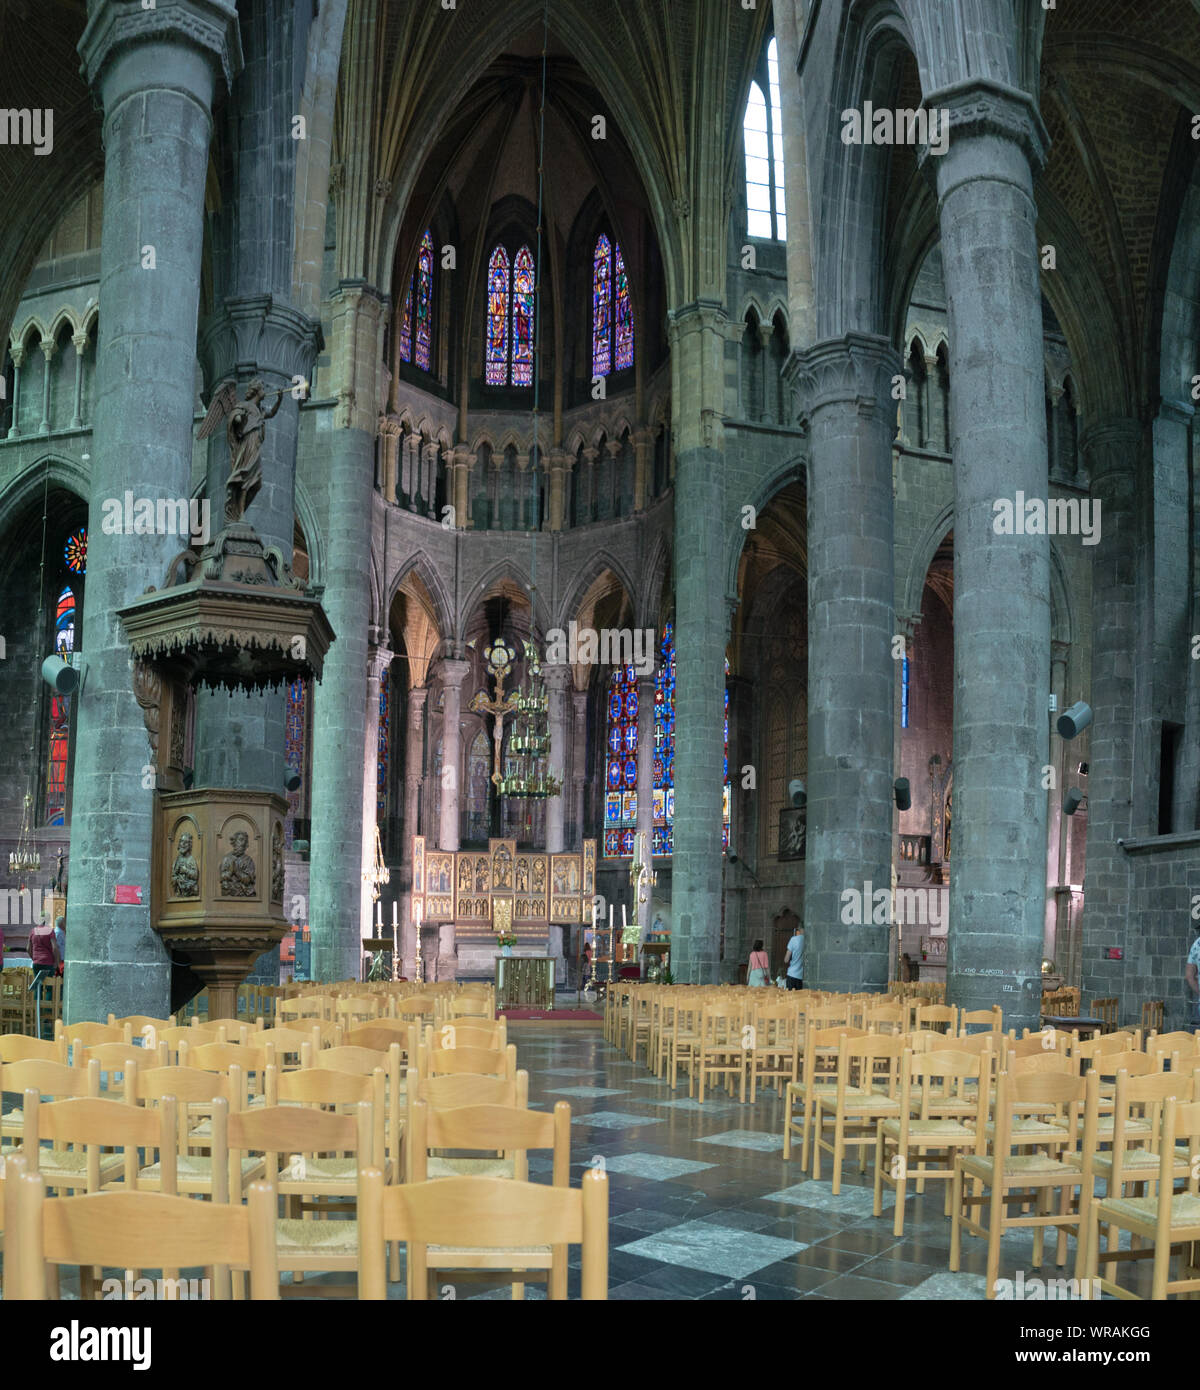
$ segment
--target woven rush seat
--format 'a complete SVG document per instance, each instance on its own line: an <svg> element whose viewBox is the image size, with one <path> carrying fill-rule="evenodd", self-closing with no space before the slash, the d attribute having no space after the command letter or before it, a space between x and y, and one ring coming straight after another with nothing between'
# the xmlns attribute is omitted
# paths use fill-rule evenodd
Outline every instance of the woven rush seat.
<svg viewBox="0 0 1200 1390"><path fill-rule="evenodd" d="M500 1257L517 1260L528 1260L530 1268L548 1266L552 1256L552 1248L548 1246L510 1247L468 1247L428 1245L426 1249L430 1265L440 1268L449 1268L447 1261L460 1261L469 1266L472 1261L483 1260L494 1263Z"/></svg>
<svg viewBox="0 0 1200 1390"><path fill-rule="evenodd" d="M427 1179L467 1176L513 1178L515 1170L514 1160L510 1158L465 1158L429 1156L427 1160L426 1175Z"/></svg>
<svg viewBox="0 0 1200 1390"><path fill-rule="evenodd" d="M1012 1155L1005 1159L1004 1170L1006 1174L1026 1174L1032 1177L1077 1169L1079 1164L1046 1155ZM972 1154L961 1157L962 1167L969 1176L990 1181L993 1175L994 1161L992 1157Z"/></svg>
<svg viewBox="0 0 1200 1390"><path fill-rule="evenodd" d="M276 1221L276 1235L277 1249L280 1255L332 1253L353 1254L357 1248L358 1233L356 1221L352 1219L308 1220L285 1218Z"/></svg>
<svg viewBox="0 0 1200 1390"><path fill-rule="evenodd" d="M38 1169L48 1185L53 1186L56 1175L75 1177L86 1173L88 1156L86 1150L43 1149L39 1153ZM119 1155L100 1155L100 1180L102 1184L121 1174L124 1168L124 1159Z"/></svg>
<svg viewBox="0 0 1200 1390"><path fill-rule="evenodd" d="M1117 1198L1105 1199L1098 1204L1098 1218L1101 1224L1114 1219L1127 1226L1133 1223L1153 1230L1157 1224L1158 1200L1155 1196L1139 1198ZM1194 1231L1200 1237L1200 1197L1189 1193L1174 1195L1171 1201L1170 1212L1170 1227L1172 1231Z"/></svg>
<svg viewBox="0 0 1200 1390"><path fill-rule="evenodd" d="M179 1154L176 1160L177 1178L179 1182L193 1180L206 1182L211 1180L213 1171L212 1155ZM265 1171L265 1159L248 1156L241 1159L243 1182L256 1178ZM139 1169L139 1184L161 1181L161 1161Z"/></svg>
<svg viewBox="0 0 1200 1390"><path fill-rule="evenodd" d="M1070 1142L1072 1138L1069 1128L1062 1124L1034 1119L1030 1117L1015 1117L1011 1124L1011 1132L1014 1137L1019 1136L1030 1136L1027 1142ZM993 1121L989 1121L986 1126L986 1131L989 1138L994 1137L995 1125Z"/></svg>
<svg viewBox="0 0 1200 1390"><path fill-rule="evenodd" d="M1125 1150L1122 1159L1122 1166L1127 1169L1143 1169L1157 1172L1161 1161L1160 1153L1140 1147ZM1092 1161L1097 1173L1106 1175L1111 1173L1113 1165L1111 1153L1097 1153ZM1186 1165L1189 1157L1188 1147L1184 1145L1176 1148L1177 1162L1181 1165Z"/></svg>
<svg viewBox="0 0 1200 1390"><path fill-rule="evenodd" d="M960 1138L966 1140L975 1140L975 1130L953 1119L928 1119L910 1121L908 1129L909 1140L919 1142L924 1138ZM899 1138L901 1130L901 1120L888 1118L882 1121L884 1133L891 1137Z"/></svg>
<svg viewBox="0 0 1200 1390"><path fill-rule="evenodd" d="M900 1111L900 1102L880 1092L862 1093L851 1093L848 1089L844 1098L845 1110L851 1111L868 1109L875 1114Z"/></svg>

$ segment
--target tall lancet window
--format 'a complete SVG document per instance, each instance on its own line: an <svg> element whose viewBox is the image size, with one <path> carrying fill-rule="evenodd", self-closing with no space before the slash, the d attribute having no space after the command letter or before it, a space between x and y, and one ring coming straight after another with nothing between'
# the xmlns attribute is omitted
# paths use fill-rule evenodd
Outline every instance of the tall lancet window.
<svg viewBox="0 0 1200 1390"><path fill-rule="evenodd" d="M620 246L602 233L597 240L593 257L592 328L593 376L606 376L613 370L623 370L633 365L633 317L629 280Z"/></svg>
<svg viewBox="0 0 1200 1390"><path fill-rule="evenodd" d="M506 385L508 370L508 328L510 263L506 250L498 245L493 251L489 261L487 287L487 302L485 332L485 380L488 385Z"/></svg>
<svg viewBox="0 0 1200 1390"><path fill-rule="evenodd" d="M417 261L403 306L399 334L398 352L401 362L413 362L424 371L431 370L433 275L433 244L431 231L427 228L421 240Z"/></svg>
<svg viewBox="0 0 1200 1390"><path fill-rule="evenodd" d="M524 245L515 255L513 267L511 370L511 384L515 386L531 386L533 378L535 268L533 253Z"/></svg>
<svg viewBox="0 0 1200 1390"><path fill-rule="evenodd" d="M45 824L52 826L64 826L66 822L66 808L69 767L71 698L53 691L49 699L49 709L45 787ZM75 650L76 600L73 589L68 586L63 588L57 598L54 627L54 646L59 654L71 653Z"/></svg>
<svg viewBox="0 0 1200 1390"><path fill-rule="evenodd" d="M751 81L743 123L746 172L747 229L749 236L765 239L786 240L786 222L780 81L776 39L772 38L767 48L766 63L767 87L770 94L769 105L759 81Z"/></svg>

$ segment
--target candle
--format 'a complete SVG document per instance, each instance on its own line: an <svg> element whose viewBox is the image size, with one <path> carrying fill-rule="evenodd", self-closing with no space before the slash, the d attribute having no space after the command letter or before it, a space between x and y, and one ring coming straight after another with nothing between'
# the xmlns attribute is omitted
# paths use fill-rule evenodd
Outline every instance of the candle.
<svg viewBox="0 0 1200 1390"><path fill-rule="evenodd" d="M622 929L625 930L627 926L626 910L626 906L623 902L622 907Z"/></svg>
<svg viewBox="0 0 1200 1390"><path fill-rule="evenodd" d="M377 901L376 904L376 927L382 927L382 903Z"/></svg>
<svg viewBox="0 0 1200 1390"><path fill-rule="evenodd" d="M614 908L611 903L609 906L609 930L612 931L614 926Z"/></svg>
<svg viewBox="0 0 1200 1390"><path fill-rule="evenodd" d="M392 923L394 929L398 926L398 901L393 899L392 910Z"/></svg>

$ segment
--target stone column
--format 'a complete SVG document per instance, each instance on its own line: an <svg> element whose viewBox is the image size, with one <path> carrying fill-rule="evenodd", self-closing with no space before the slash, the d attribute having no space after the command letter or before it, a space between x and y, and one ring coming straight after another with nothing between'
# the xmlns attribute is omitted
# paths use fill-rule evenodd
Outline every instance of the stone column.
<svg viewBox="0 0 1200 1390"><path fill-rule="evenodd" d="M363 778L363 819L364 827L362 861L363 883L360 908L361 937L374 936L375 902L370 878L375 866L375 831L378 826L378 753L381 688L394 654L386 646L378 645L379 630L372 629L373 644L368 648ZM390 920L384 926L390 932Z"/></svg>
<svg viewBox="0 0 1200 1390"><path fill-rule="evenodd" d="M535 509L530 496L530 474L529 470L530 456L528 452L518 452L515 457L513 529L526 530L531 526Z"/></svg>
<svg viewBox="0 0 1200 1390"><path fill-rule="evenodd" d="M39 433L45 435L50 433L50 417L51 365L57 354L57 343L52 339L44 338L40 345L44 360L43 381L42 417L39 428Z"/></svg>
<svg viewBox="0 0 1200 1390"><path fill-rule="evenodd" d="M635 464L633 505L635 513L644 510L646 506L649 493L653 458L653 432L649 427L641 426L633 434Z"/></svg>
<svg viewBox="0 0 1200 1390"><path fill-rule="evenodd" d="M564 450L554 449L549 454L549 482L548 511L549 531L562 531L565 520L565 476L570 466L570 457Z"/></svg>
<svg viewBox="0 0 1200 1390"><path fill-rule="evenodd" d="M560 853L566 849L564 831L566 784L566 690L572 670L568 665L554 665L543 668L548 698L548 722L550 742L549 771L563 781L563 792L558 796L549 798L546 805L546 848L549 853Z"/></svg>
<svg viewBox="0 0 1200 1390"><path fill-rule="evenodd" d="M335 380L341 382L333 429L327 434L326 558L324 607L337 638L326 657L322 679L315 691L310 918L315 979L329 981L356 977L360 955L359 916L363 846L363 774L370 595L364 576L369 571L380 345L387 301L368 285L344 284L331 295Z"/></svg>
<svg viewBox="0 0 1200 1390"><path fill-rule="evenodd" d="M672 973L683 983L715 984L718 979L723 883L722 819L725 675L724 668L728 611L721 575L725 550L725 466L717 401L724 401L726 321L723 311L709 304L692 304L668 314L674 378L680 385L680 399L676 405L679 439L675 502L675 638L677 727L688 732L675 747L672 894Z"/></svg>
<svg viewBox="0 0 1200 1390"><path fill-rule="evenodd" d="M455 524L458 529L466 529L471 523L469 504L469 478L474 456L467 445L455 445L452 454L453 485L452 496Z"/></svg>
<svg viewBox="0 0 1200 1390"><path fill-rule="evenodd" d="M1137 934L1130 931L1129 913L1132 878L1129 860L1117 841L1135 836L1134 801L1137 719L1139 715L1137 646L1140 617L1138 599L1139 549L1136 485L1144 431L1137 420L1115 417L1089 424L1081 440L1081 454L1088 460L1092 499L1100 511L1100 540L1092 555L1092 637L1090 703L1094 712L1089 741L1088 814L1082 926L1082 990L1089 997L1125 994L1133 959L1112 963L1105 958L1106 947L1122 947L1129 959L1137 945Z"/></svg>
<svg viewBox="0 0 1200 1390"><path fill-rule="evenodd" d="M637 802L636 833L645 843L648 866L653 866L653 771L654 749L654 701L655 679L653 675L639 676L637 681L638 705L637 782L636 780ZM653 889L647 886L647 897L641 922L643 939L653 920Z"/></svg>
<svg viewBox="0 0 1200 1390"><path fill-rule="evenodd" d="M585 788L587 777L586 750L587 746L587 712L588 696L586 690L572 690L573 716L572 802L575 825L573 842L581 844L586 834L585 813ZM602 852L602 842L598 848Z"/></svg>
<svg viewBox="0 0 1200 1390"><path fill-rule="evenodd" d="M996 533L997 500L1047 499L1048 488L1040 286L1032 171L1044 158L1045 132L1031 99L982 81L930 95L926 105L950 112L950 150L935 160L949 324L955 547L954 834L947 975L948 1001L970 1010L1001 1002L1007 1028L1039 1026L1045 889L1046 805L1041 776L1048 754L1050 657L1049 548L1047 536Z"/></svg>
<svg viewBox="0 0 1200 1390"><path fill-rule="evenodd" d="M386 501L393 504L397 503L397 484L400 429L398 422L389 418L381 423L380 430L383 452L383 467L382 490Z"/></svg>
<svg viewBox="0 0 1200 1390"><path fill-rule="evenodd" d="M461 704L462 686L471 669L470 663L464 660L442 660L440 672L444 691L443 710L443 748L440 828L438 848L444 851L457 851L460 846L460 787L462 776Z"/></svg>
<svg viewBox="0 0 1200 1390"><path fill-rule="evenodd" d="M419 833L419 815L422 780L424 718L427 704L428 689L416 686L408 692L406 704L405 793L403 860L406 867L409 886L411 886L413 836ZM404 905L403 974L412 979L415 963L415 934L411 921L411 895Z"/></svg>
<svg viewBox="0 0 1200 1390"><path fill-rule="evenodd" d="M11 422L6 438L14 439L20 436L19 419L21 376L21 370L25 361L25 350L23 346L10 346L10 354L14 368L14 378Z"/></svg>
<svg viewBox="0 0 1200 1390"><path fill-rule="evenodd" d="M426 515L432 519L437 519L436 498L436 485L438 466L439 446L435 440L422 445L421 454L423 470L423 484Z"/></svg>
<svg viewBox="0 0 1200 1390"><path fill-rule="evenodd" d="M1054 770L1053 785L1046 790L1047 818L1047 893L1045 909L1044 954L1062 963L1059 942L1066 948L1070 901L1068 893L1064 906L1063 895L1053 890L1067 883L1067 866L1071 820L1062 814L1062 803L1066 788L1072 779L1069 769L1075 762L1068 760L1066 743L1052 726L1050 734L1050 765ZM1070 647L1068 643L1054 640L1051 645L1051 690L1056 698L1057 708L1060 712L1069 706L1066 681Z"/></svg>
<svg viewBox="0 0 1200 1390"><path fill-rule="evenodd" d="M71 340L76 352L75 367L74 403L70 427L75 430L83 427L82 416L83 360L88 343L88 337L86 333L81 332L75 334Z"/></svg>
<svg viewBox="0 0 1200 1390"><path fill-rule="evenodd" d="M588 446L581 451L583 467L576 477L577 498L576 505L576 514L579 524L585 524L596 520L598 516L597 495L597 463L600 451L596 447Z"/></svg>
<svg viewBox="0 0 1200 1390"><path fill-rule="evenodd" d="M897 422L891 380L903 370L900 358L883 338L853 332L794 356L789 366L799 404L810 420L811 455L808 496L809 594L807 822L804 913L806 930L805 980L817 988L844 991L884 990L888 977L888 920L875 894L890 895L893 854L894 686L897 676L891 645L896 631L894 608L892 446Z"/></svg>
<svg viewBox="0 0 1200 1390"><path fill-rule="evenodd" d="M89 518L89 574L82 647L87 654L89 676L77 712L65 1014L68 1023L136 1012L162 1017L169 1013L170 967L167 951L150 925L152 793L143 786L143 769L151 757L145 723L133 693L129 652L114 613L163 578L178 537L107 535L101 523L104 500L126 491L156 500L190 493L196 336L204 226L203 209L216 85L241 65L236 10L231 0L182 0L147 11L133 0L94 4L79 46L88 80L104 112L105 181L99 298L106 308L99 324ZM117 884L141 888L141 905L114 904ZM154 246L156 269L143 269L142 247Z"/></svg>

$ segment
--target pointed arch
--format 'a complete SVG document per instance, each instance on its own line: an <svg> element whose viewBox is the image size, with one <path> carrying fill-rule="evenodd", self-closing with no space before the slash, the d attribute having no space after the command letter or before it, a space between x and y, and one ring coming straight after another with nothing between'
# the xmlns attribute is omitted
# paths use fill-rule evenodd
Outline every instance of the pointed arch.
<svg viewBox="0 0 1200 1390"><path fill-rule="evenodd" d="M572 620L577 620L590 590L606 572L612 574L624 592L631 614L636 612L636 595L638 590L625 566L608 550L591 552L587 563L576 575L559 604L556 616L556 625L563 628Z"/></svg>

